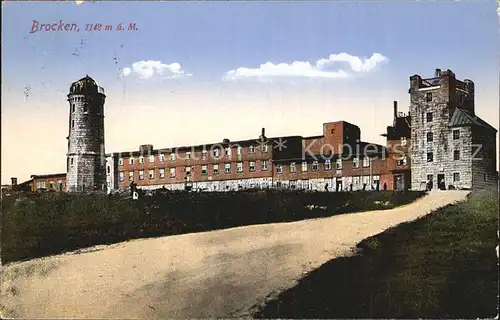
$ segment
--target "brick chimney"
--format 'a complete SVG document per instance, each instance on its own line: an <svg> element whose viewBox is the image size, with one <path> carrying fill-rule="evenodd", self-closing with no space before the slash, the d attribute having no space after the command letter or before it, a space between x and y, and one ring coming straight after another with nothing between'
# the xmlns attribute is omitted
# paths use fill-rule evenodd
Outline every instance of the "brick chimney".
<svg viewBox="0 0 500 320"><path fill-rule="evenodd" d="M16 186L17 184L17 177L13 177L12 176L11 181L12 186Z"/></svg>

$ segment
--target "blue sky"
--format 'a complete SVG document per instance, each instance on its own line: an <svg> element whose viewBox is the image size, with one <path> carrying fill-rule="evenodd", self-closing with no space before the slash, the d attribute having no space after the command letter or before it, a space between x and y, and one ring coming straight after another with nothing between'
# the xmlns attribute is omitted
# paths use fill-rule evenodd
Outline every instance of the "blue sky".
<svg viewBox="0 0 500 320"><path fill-rule="evenodd" d="M108 96L106 104L106 151L137 149L139 143L153 143L159 147L217 141L227 136L236 139L246 138L266 125L274 135L289 134L315 135L320 133L322 122L346 120L361 126L363 139L383 142L378 135L390 121L392 100L400 100L403 109L408 105L408 76L415 74L431 77L435 68L452 69L459 79L470 78L476 83L476 109L480 115L498 128L499 48L499 29L496 1L454 2L450 1L338 2L128 2L111 1L80 4L39 2L4 3L2 13L2 110L3 115L2 146L17 143L51 155L42 156L41 165L29 163L22 169L15 157L2 156L2 184L12 176L27 177L31 174L64 170L68 107L65 96L71 82L89 74L105 87ZM275 64L299 61L315 64L317 60L339 53L368 58L377 52L388 59L371 70L345 79L307 77L294 81L281 77L272 77L273 81L222 81L228 71L240 68L257 68L268 61ZM133 63L148 60L161 61L164 65L179 64L185 76L172 78L163 76L138 79L137 74L123 75L124 68L132 68ZM79 24L80 32L29 32L34 19L42 23L66 22ZM84 31L86 23L117 24L135 22L139 31ZM236 118L238 123L221 126L215 114ZM331 68L349 69L346 63L336 63ZM17 132L20 125L25 126L23 135ZM189 133L179 135L180 127ZM25 97L25 87L29 87L29 96ZM42 141L33 141L33 137L43 137ZM200 114L206 118L200 119L193 114ZM40 121L48 124L40 129Z"/></svg>

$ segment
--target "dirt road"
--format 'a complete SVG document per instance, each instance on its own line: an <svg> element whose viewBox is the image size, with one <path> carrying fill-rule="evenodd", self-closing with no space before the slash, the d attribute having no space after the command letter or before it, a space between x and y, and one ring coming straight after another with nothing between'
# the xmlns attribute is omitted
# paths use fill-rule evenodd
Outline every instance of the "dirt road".
<svg viewBox="0 0 500 320"><path fill-rule="evenodd" d="M349 254L357 242L402 222L413 220L440 207L466 198L467 191L436 191L409 205L387 211L374 211L289 223L250 226L218 231L131 241L77 254L67 254L7 265L3 268L0 295L0 311L4 317L37 318L183 318L236 317L245 315L252 306L263 303L268 296L290 287L307 272L311 271L332 258Z"/></svg>

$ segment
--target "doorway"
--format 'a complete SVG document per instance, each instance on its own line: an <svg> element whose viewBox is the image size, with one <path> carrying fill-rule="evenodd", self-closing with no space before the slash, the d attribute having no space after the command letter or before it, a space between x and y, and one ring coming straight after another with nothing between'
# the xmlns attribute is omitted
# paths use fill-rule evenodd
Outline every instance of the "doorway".
<svg viewBox="0 0 500 320"><path fill-rule="evenodd" d="M405 189L404 184L405 186L404 180L404 176L402 175L396 175L394 178L394 183L396 191L403 191Z"/></svg>
<svg viewBox="0 0 500 320"><path fill-rule="evenodd" d="M336 182L336 191L338 192L342 191L342 180L338 179Z"/></svg>
<svg viewBox="0 0 500 320"><path fill-rule="evenodd" d="M438 189L442 190L446 190L445 175L443 174L439 174L437 175L438 181Z"/></svg>

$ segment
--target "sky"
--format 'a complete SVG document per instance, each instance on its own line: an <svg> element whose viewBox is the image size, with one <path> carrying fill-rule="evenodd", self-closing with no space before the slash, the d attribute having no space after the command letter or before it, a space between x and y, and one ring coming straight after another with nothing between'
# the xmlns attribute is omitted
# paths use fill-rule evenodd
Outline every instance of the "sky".
<svg viewBox="0 0 500 320"><path fill-rule="evenodd" d="M257 138L264 126L267 136L306 135L322 135L322 123L344 120L360 126L362 140L384 144L385 140L380 135L392 121L392 102L398 99L400 111L408 112L409 102L409 76L433 77L435 68L452 70L459 79L471 79L475 83L476 113L498 129L499 117L499 28L496 1L384 1L345 2L337 1L285 2L146 2L2 2L2 53L1 184L9 184L11 177L18 177L19 182L29 179L30 175L65 172L69 108L66 96L72 83L88 74L106 90L105 117L106 152L135 151L142 144L152 144L157 148L220 142L225 138L236 140ZM91 29L91 25L102 24L101 30ZM49 32L42 29L41 24L50 24ZM113 30L103 30L109 24ZM129 31L129 23L136 25ZM117 30L120 23L124 30Z"/></svg>

